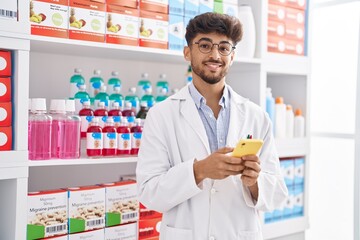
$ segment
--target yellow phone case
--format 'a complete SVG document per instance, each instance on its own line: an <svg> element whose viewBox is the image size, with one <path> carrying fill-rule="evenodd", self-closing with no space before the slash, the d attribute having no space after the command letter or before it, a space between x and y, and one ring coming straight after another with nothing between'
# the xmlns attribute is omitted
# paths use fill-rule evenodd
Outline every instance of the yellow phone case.
<svg viewBox="0 0 360 240"><path fill-rule="evenodd" d="M237 157L241 157L247 155L256 155L262 146L263 145L263 141L260 139L241 139L235 148L232 153L232 156Z"/></svg>

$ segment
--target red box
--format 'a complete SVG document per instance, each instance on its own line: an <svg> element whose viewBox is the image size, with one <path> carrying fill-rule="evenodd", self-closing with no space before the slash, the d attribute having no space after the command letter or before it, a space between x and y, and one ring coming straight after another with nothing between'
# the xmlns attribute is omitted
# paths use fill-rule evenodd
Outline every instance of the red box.
<svg viewBox="0 0 360 240"><path fill-rule="evenodd" d="M12 150L12 127L10 126L8 127L0 127L0 151Z"/></svg>
<svg viewBox="0 0 360 240"><path fill-rule="evenodd" d="M139 240L150 239L148 238L152 239L155 237L159 237L161 224L162 218L154 218L152 219L140 220L139 223Z"/></svg>
<svg viewBox="0 0 360 240"><path fill-rule="evenodd" d="M7 78L0 77L0 102L7 102L11 101L11 78L9 77L5 77Z"/></svg>
<svg viewBox="0 0 360 240"><path fill-rule="evenodd" d="M274 4L279 5L286 6L287 0L269 0L268 3L270 4Z"/></svg>
<svg viewBox="0 0 360 240"><path fill-rule="evenodd" d="M304 55L304 41L291 40L289 39L273 36L269 36L267 45L268 47L268 52L283 53L295 55Z"/></svg>
<svg viewBox="0 0 360 240"><path fill-rule="evenodd" d="M157 218L161 218L162 217L162 213L152 210L148 209L141 203L140 204L140 220L149 219Z"/></svg>
<svg viewBox="0 0 360 240"><path fill-rule="evenodd" d="M285 39L285 53L289 54L298 55L304 56L304 41L299 41L295 40Z"/></svg>
<svg viewBox="0 0 360 240"><path fill-rule="evenodd" d="M161 13L168 14L168 4L162 4L157 1L145 0L140 0L139 5L140 10L144 10L148 11Z"/></svg>
<svg viewBox="0 0 360 240"><path fill-rule="evenodd" d="M273 4L269 4L268 7L268 20L283 21L285 20L286 14L286 8L283 6Z"/></svg>
<svg viewBox="0 0 360 240"><path fill-rule="evenodd" d="M288 39L293 40L304 41L305 31L305 30L304 26L300 26L296 24L285 24L285 38Z"/></svg>
<svg viewBox="0 0 360 240"><path fill-rule="evenodd" d="M286 5L289 7L305 10L306 8L306 0L286 0Z"/></svg>
<svg viewBox="0 0 360 240"><path fill-rule="evenodd" d="M283 37L285 34L286 29L285 28L285 24L283 22L270 20L268 22L268 36L274 36Z"/></svg>
<svg viewBox="0 0 360 240"><path fill-rule="evenodd" d="M291 8L286 8L285 11L285 16L284 21L285 19L285 24L290 24L304 27L305 21L305 14L304 10L302 10Z"/></svg>
<svg viewBox="0 0 360 240"><path fill-rule="evenodd" d="M138 8L138 0L108 0L105 2L109 5L115 5L127 7L132 8Z"/></svg>
<svg viewBox="0 0 360 240"><path fill-rule="evenodd" d="M283 53L285 53L285 43L284 39L276 36L268 36L268 40L267 45L268 52Z"/></svg>
<svg viewBox="0 0 360 240"><path fill-rule="evenodd" d="M10 102L0 102L0 127L7 127L12 125L12 103Z"/></svg>
<svg viewBox="0 0 360 240"><path fill-rule="evenodd" d="M9 51L0 51L0 76L11 76L12 74L11 56L11 52Z"/></svg>

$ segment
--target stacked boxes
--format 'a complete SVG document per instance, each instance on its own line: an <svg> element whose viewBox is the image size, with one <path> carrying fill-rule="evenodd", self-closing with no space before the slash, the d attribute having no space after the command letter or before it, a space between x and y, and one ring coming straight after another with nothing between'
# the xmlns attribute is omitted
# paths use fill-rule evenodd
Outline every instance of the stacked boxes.
<svg viewBox="0 0 360 240"><path fill-rule="evenodd" d="M12 86L12 53L9 51L0 49L0 151L12 150L12 89L11 84Z"/></svg>
<svg viewBox="0 0 360 240"><path fill-rule="evenodd" d="M289 194L286 202L282 209L276 209L272 212L265 213L265 223L267 223L284 220L291 218L300 217L304 215L304 190L305 162L303 157L298 157L294 158L285 158L281 159L280 164L285 183L288 189Z"/></svg>
<svg viewBox="0 0 360 240"><path fill-rule="evenodd" d="M175 0L169 2L169 27L168 32L169 40L168 49L181 51L183 50L184 42L185 29L184 22L184 0Z"/></svg>
<svg viewBox="0 0 360 240"><path fill-rule="evenodd" d="M232 16L237 17L239 16L238 5L238 1L236 0L215 0L214 5L214 12L227 14Z"/></svg>
<svg viewBox="0 0 360 240"><path fill-rule="evenodd" d="M297 55L304 55L305 35L306 4L304 0L269 0L268 15L268 51L271 52L283 53Z"/></svg>
<svg viewBox="0 0 360 240"><path fill-rule="evenodd" d="M162 214L153 210L148 209L143 205L140 202L140 210L139 231L139 240L158 240L159 236L162 217Z"/></svg>

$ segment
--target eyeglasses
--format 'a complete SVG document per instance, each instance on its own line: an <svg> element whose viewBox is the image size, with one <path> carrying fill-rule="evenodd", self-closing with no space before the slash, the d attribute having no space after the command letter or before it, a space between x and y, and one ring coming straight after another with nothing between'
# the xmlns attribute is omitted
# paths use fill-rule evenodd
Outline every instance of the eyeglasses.
<svg viewBox="0 0 360 240"><path fill-rule="evenodd" d="M230 55L231 53L236 47L232 46L233 45L228 42L222 42L218 44L212 43L211 41L203 39L202 39L197 42L193 43L196 44L197 44L200 52L205 54L210 53L213 49L214 45L217 45L218 47L218 51L221 55L226 56Z"/></svg>

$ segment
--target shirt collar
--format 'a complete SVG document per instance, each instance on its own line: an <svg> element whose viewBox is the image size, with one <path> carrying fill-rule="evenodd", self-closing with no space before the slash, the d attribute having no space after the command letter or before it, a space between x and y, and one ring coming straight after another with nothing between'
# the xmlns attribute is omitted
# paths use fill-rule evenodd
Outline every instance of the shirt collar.
<svg viewBox="0 0 360 240"><path fill-rule="evenodd" d="M200 109L204 103L205 105L206 103L206 99L201 95L192 82L189 85L189 92L191 96L194 101L197 108ZM230 101L230 92L228 87L226 83L225 85L223 93L223 94L219 101L219 105L225 108L229 107Z"/></svg>

